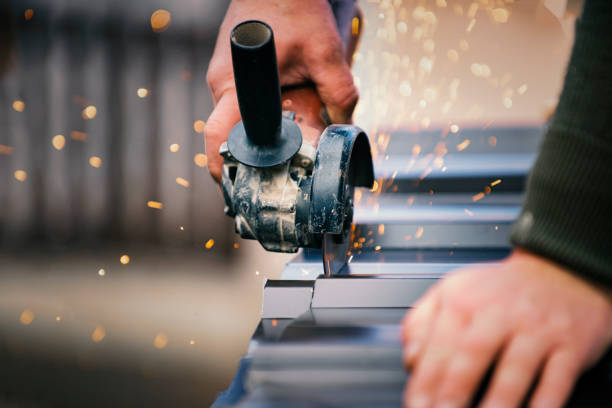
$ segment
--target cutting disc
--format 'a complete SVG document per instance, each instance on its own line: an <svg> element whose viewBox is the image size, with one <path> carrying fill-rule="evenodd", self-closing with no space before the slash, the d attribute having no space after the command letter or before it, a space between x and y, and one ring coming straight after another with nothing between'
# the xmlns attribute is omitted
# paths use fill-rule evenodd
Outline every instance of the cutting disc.
<svg viewBox="0 0 612 408"><path fill-rule="evenodd" d="M353 216L353 199L354 187L346 184L344 224L342 234L333 234L327 233L323 234L322 245L322 252L324 272L327 277L334 275L340 274L347 263L350 243L351 228Z"/></svg>

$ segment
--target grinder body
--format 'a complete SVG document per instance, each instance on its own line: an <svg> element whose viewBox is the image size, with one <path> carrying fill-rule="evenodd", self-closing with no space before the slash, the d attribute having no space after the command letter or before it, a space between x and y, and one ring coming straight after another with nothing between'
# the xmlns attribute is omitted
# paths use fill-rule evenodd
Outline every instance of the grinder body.
<svg viewBox="0 0 612 408"><path fill-rule="evenodd" d="M352 193L355 186L369 187L373 182L372 160L367 135L357 127L350 125L330 125L321 134L317 147L303 140L300 128L297 124L295 112L281 110L281 99L272 29L261 21L247 21L235 27L230 38L236 87L242 120L231 131L226 142L221 146L220 153L224 159L222 186L227 215L234 218L236 232L243 238L258 240L266 250L280 252L294 252L303 247L319 248L332 236L334 242L348 244L353 211ZM301 90L292 90L294 94L300 95ZM315 93L310 86L305 92ZM323 109L321 118L327 117Z"/></svg>

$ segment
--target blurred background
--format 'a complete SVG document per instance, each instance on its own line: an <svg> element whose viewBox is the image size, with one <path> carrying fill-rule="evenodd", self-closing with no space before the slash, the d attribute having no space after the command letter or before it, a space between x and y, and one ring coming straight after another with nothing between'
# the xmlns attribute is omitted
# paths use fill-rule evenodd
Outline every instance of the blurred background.
<svg viewBox="0 0 612 408"><path fill-rule="evenodd" d="M75 0L4 0L0 6L0 406L19 407L76 406L209 406L217 393L227 387L260 316L262 282L279 276L291 255L266 253L258 244L237 239L230 219L224 216L221 193L208 174L203 137L213 104L204 79L227 2L210 0L79 1ZM469 153L470 140L460 137L463 127L543 125L556 103L573 39L573 25L582 1L562 0L358 0L364 14L363 37L352 67L361 96L354 122L369 132L377 162L384 162L390 138L411 135L416 142L410 149L414 156L442 158L448 151ZM493 134L486 139L487 149L500 149Z"/></svg>

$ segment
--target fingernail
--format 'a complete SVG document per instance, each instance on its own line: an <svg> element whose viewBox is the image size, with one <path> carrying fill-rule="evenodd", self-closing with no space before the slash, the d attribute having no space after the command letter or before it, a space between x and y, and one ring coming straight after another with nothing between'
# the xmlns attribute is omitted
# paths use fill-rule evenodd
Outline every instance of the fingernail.
<svg viewBox="0 0 612 408"><path fill-rule="evenodd" d="M429 406L431 400L428 395L422 394L418 394L413 396L409 397L408 404L409 408L425 408Z"/></svg>

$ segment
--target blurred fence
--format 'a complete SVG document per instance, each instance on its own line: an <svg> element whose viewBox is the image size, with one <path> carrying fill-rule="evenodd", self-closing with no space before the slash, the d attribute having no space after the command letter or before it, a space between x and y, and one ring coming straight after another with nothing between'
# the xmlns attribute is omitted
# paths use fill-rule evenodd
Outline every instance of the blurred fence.
<svg viewBox="0 0 612 408"><path fill-rule="evenodd" d="M27 3L11 0L0 5L2 17L0 77L0 247L11 248L41 243L56 245L94 245L111 241L159 243L173 245L200 245L212 238L221 246L227 246L232 238L231 223L223 215L222 199L205 166L202 124L213 107L205 81L205 74L226 3L216 1L150 1L124 2L113 0L98 2L66 1L35 1ZM151 16L159 8L168 9L170 19L156 32L152 29Z"/></svg>

